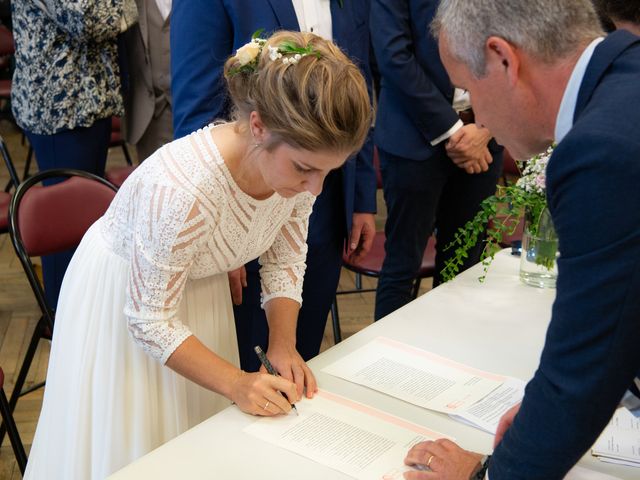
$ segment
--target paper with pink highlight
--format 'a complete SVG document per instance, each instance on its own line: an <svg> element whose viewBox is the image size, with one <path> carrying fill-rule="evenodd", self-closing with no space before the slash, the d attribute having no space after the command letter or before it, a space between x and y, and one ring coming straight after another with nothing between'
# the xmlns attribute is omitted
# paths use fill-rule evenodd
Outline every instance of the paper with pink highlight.
<svg viewBox="0 0 640 480"><path fill-rule="evenodd" d="M363 404L321 390L313 399L304 399L296 404L300 415L292 415L263 418L244 428L245 432L357 479L370 479L389 480L402 479L402 473L413 469L404 465L404 459L409 449L418 442L440 438L451 438L444 435Z"/></svg>
<svg viewBox="0 0 640 480"><path fill-rule="evenodd" d="M370 388L419 406L444 413L455 414L463 411L489 394L504 383L504 377L467 366L424 350L383 337L379 337L323 369L327 373Z"/></svg>

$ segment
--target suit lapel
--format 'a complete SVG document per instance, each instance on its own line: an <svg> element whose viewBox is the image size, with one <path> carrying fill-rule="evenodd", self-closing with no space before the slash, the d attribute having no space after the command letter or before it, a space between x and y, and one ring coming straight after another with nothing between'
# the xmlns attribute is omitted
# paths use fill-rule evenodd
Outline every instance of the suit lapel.
<svg viewBox="0 0 640 480"><path fill-rule="evenodd" d="M589 102L594 91L605 73L618 56L632 44L638 41L637 37L623 30L619 30L611 33L595 49L584 76L579 92L574 115L574 123Z"/></svg>
<svg viewBox="0 0 640 480"><path fill-rule="evenodd" d="M139 30L141 35L142 42L145 48L145 51L148 51L148 28L147 11L144 0L136 0L136 4L138 8L139 16L138 22L139 26Z"/></svg>
<svg viewBox="0 0 640 480"><path fill-rule="evenodd" d="M291 0L268 0L269 3L279 23L280 28L286 30L299 31L300 29L296 14Z"/></svg>

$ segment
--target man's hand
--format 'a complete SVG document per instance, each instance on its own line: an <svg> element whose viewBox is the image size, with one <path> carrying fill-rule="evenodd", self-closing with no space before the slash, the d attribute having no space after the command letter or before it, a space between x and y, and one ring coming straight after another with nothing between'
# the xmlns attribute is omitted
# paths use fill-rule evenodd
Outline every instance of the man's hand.
<svg viewBox="0 0 640 480"><path fill-rule="evenodd" d="M462 127L449 138L446 144L446 150L448 155L451 159L459 168L463 168L469 174L479 173L487 171L493 159L487 147L491 137L489 130L483 127L478 128L475 124L469 124Z"/></svg>
<svg viewBox="0 0 640 480"><path fill-rule="evenodd" d="M353 213L352 226L349 241L348 249L349 261L356 263L367 255L372 246L375 235L375 215L371 213Z"/></svg>
<svg viewBox="0 0 640 480"><path fill-rule="evenodd" d="M246 270L244 266L243 266L235 270L228 272L228 276L231 295L233 304L238 305L242 304L242 289L247 286L246 274Z"/></svg>
<svg viewBox="0 0 640 480"><path fill-rule="evenodd" d="M294 344L288 344L284 342L274 342L270 341L267 352L267 356L275 369L281 376L295 383L298 398L293 399L289 398L290 403L295 403L301 398L305 387L307 398L312 398L317 391L317 383L315 377L310 369L295 348ZM265 368L261 366L260 372L266 372Z"/></svg>
<svg viewBox="0 0 640 480"><path fill-rule="evenodd" d="M496 433L494 440L494 449L500 443L506 432L512 425L516 415L521 407L521 403L519 403L510 409L501 417Z"/></svg>
<svg viewBox="0 0 640 480"><path fill-rule="evenodd" d="M425 471L415 471L403 473L406 480L469 480L472 474L479 468L482 455L462 449L452 441L445 439L421 442L412 447L405 458L405 464L425 469Z"/></svg>

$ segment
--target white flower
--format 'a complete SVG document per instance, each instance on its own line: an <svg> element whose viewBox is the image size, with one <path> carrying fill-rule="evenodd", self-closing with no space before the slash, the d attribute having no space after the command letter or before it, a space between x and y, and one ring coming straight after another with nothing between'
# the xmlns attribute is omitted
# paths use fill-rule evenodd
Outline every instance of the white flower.
<svg viewBox="0 0 640 480"><path fill-rule="evenodd" d="M244 66L250 63L257 57L261 50L261 44L254 40L246 44L242 47L237 50L235 57L240 65L240 66Z"/></svg>
<svg viewBox="0 0 640 480"><path fill-rule="evenodd" d="M277 47L269 46L268 45L269 53L269 57L271 61L274 61L280 58L282 58L282 54L279 52Z"/></svg>

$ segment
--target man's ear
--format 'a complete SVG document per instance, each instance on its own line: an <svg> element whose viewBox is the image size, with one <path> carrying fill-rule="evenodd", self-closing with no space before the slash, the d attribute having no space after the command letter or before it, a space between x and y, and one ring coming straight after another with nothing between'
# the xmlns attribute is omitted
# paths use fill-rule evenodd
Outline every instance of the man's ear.
<svg viewBox="0 0 640 480"><path fill-rule="evenodd" d="M487 70L494 72L503 72L507 77L508 82L511 86L516 84L520 73L520 61L518 48L501 37L491 36L486 40L485 47Z"/></svg>

